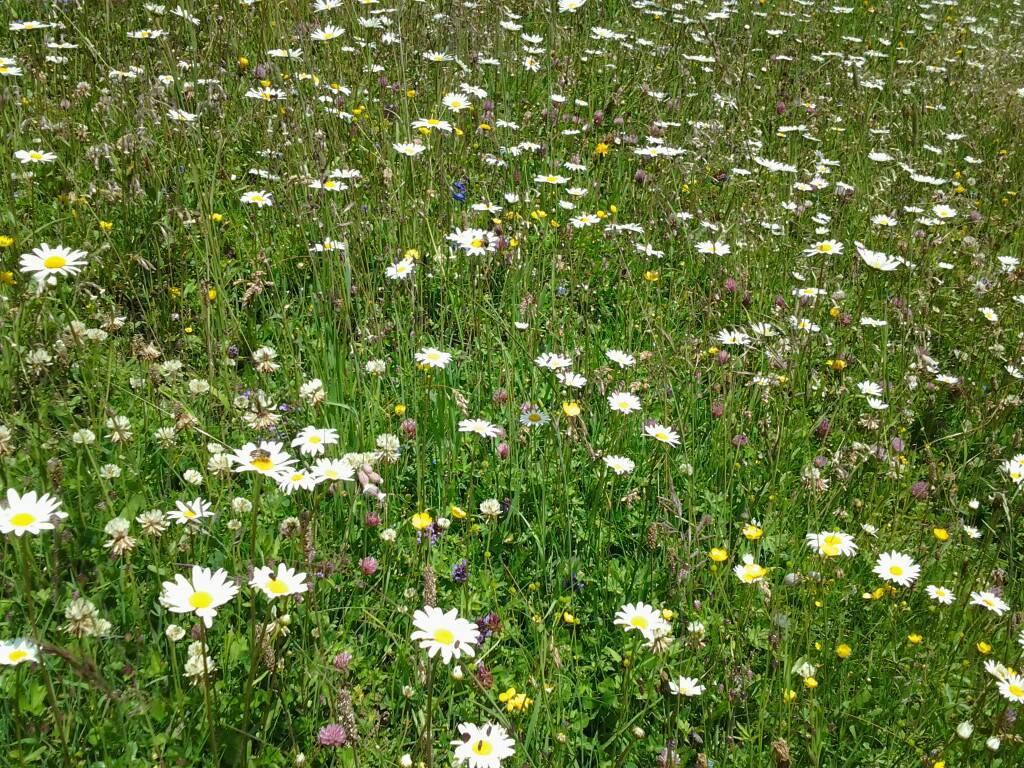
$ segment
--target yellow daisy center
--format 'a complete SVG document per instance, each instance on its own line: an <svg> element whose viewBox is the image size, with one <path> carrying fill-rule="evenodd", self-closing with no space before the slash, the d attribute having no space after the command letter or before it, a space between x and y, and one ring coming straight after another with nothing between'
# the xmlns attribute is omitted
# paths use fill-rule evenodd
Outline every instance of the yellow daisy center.
<svg viewBox="0 0 1024 768"><path fill-rule="evenodd" d="M272 461L268 458L256 458L251 461L251 465L256 469L262 472L270 471L274 465Z"/></svg>
<svg viewBox="0 0 1024 768"><path fill-rule="evenodd" d="M202 609L210 607L213 603L213 596L208 592L202 591L198 591L189 596L188 603L194 609Z"/></svg>
<svg viewBox="0 0 1024 768"><path fill-rule="evenodd" d="M23 649L17 649L10 652L8 657L9 661L16 663L24 659L29 655L28 652Z"/></svg>
<svg viewBox="0 0 1024 768"><path fill-rule="evenodd" d="M53 270L62 268L67 264L67 260L63 256L57 255L51 255L44 259L43 266L47 269Z"/></svg>
<svg viewBox="0 0 1024 768"><path fill-rule="evenodd" d="M433 632L433 639L437 642L447 646L452 644L455 639L454 633L448 629L444 628L439 628Z"/></svg>
<svg viewBox="0 0 1024 768"><path fill-rule="evenodd" d="M288 590L288 586L283 581L276 579L271 579L266 586L267 590L277 595L285 594Z"/></svg>
<svg viewBox="0 0 1024 768"><path fill-rule="evenodd" d="M644 617L639 615L631 618L630 621L630 625L637 628L644 629L648 628L649 624L648 620Z"/></svg>
<svg viewBox="0 0 1024 768"><path fill-rule="evenodd" d="M898 565L891 565L889 569L890 574L894 576L901 576L903 573L903 568Z"/></svg>
<svg viewBox="0 0 1024 768"><path fill-rule="evenodd" d="M479 756L485 756L490 755L493 751L493 747L491 743L481 739L473 743L472 751Z"/></svg>
<svg viewBox="0 0 1024 768"><path fill-rule="evenodd" d="M1014 684L1010 684L1008 688L1009 693L1015 697L1020 697L1024 696L1024 687Z"/></svg>
<svg viewBox="0 0 1024 768"><path fill-rule="evenodd" d="M308 438L308 442L312 444L318 444L322 442L321 436L313 435Z"/></svg>
<svg viewBox="0 0 1024 768"><path fill-rule="evenodd" d="M26 527L37 521L36 520L36 516L28 512L22 512L11 516L10 523L16 527Z"/></svg>

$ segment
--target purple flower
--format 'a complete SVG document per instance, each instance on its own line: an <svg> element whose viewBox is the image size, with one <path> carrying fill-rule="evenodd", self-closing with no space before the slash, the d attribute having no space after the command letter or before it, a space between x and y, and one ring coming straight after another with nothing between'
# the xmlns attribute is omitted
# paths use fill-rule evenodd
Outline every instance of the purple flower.
<svg viewBox="0 0 1024 768"><path fill-rule="evenodd" d="M462 559L452 566L451 573L451 577L454 582L461 584L467 583L469 576L469 565L467 559Z"/></svg>
<svg viewBox="0 0 1024 768"><path fill-rule="evenodd" d="M334 747L340 747L345 746L348 740L348 735L344 727L340 724L334 723L325 726L319 730L317 738L318 743L323 746Z"/></svg>
<svg viewBox="0 0 1024 768"><path fill-rule="evenodd" d="M373 557L364 557L359 562L359 567L363 574L368 576L374 574L378 569L378 561Z"/></svg>

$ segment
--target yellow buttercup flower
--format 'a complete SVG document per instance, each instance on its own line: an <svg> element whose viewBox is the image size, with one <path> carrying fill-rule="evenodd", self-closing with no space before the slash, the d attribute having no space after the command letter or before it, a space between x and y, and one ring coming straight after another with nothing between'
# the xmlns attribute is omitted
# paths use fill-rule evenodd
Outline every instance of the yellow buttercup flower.
<svg viewBox="0 0 1024 768"><path fill-rule="evenodd" d="M411 521L412 525L417 531L421 531L430 526L433 521L433 519L428 512L418 512L412 516Z"/></svg>
<svg viewBox="0 0 1024 768"><path fill-rule="evenodd" d="M742 533L745 538L751 541L760 539L763 535L763 529L752 523L748 523L742 528Z"/></svg>
<svg viewBox="0 0 1024 768"><path fill-rule="evenodd" d="M579 416L581 412L580 406L574 401L563 402L562 407L563 413L570 418Z"/></svg>
<svg viewBox="0 0 1024 768"><path fill-rule="evenodd" d="M724 562L728 557L728 551L718 547L710 549L708 557L713 561L717 563Z"/></svg>

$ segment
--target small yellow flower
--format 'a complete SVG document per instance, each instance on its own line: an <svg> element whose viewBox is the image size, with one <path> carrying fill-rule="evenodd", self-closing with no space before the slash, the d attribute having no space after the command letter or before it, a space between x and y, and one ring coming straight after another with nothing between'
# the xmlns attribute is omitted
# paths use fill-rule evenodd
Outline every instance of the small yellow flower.
<svg viewBox="0 0 1024 768"><path fill-rule="evenodd" d="M644 272L644 277L645 281L650 282L657 282L661 276L657 270L649 270Z"/></svg>
<svg viewBox="0 0 1024 768"><path fill-rule="evenodd" d="M448 510L449 514L455 519L461 520L466 518L467 514L465 510L456 504L453 503L449 505Z"/></svg>
<svg viewBox="0 0 1024 768"><path fill-rule="evenodd" d="M911 633L908 637L908 642L915 645L920 644L923 640L923 636L917 633Z"/></svg>
<svg viewBox="0 0 1024 768"><path fill-rule="evenodd" d="M720 563L725 561L728 557L728 552L724 549L715 547L711 549L709 553L709 557L713 562Z"/></svg>
<svg viewBox="0 0 1024 768"><path fill-rule="evenodd" d="M577 618L572 614L568 612L563 612L562 617L563 622L568 625L577 625L579 622Z"/></svg>
<svg viewBox="0 0 1024 768"><path fill-rule="evenodd" d="M797 694L795 690L789 689L783 690L783 700L788 703L792 702L797 698Z"/></svg>
<svg viewBox="0 0 1024 768"><path fill-rule="evenodd" d="M580 406L574 401L567 401L562 403L562 410L565 415L566 416L571 418L579 416L581 412Z"/></svg>
<svg viewBox="0 0 1024 768"><path fill-rule="evenodd" d="M938 541L943 542L948 541L950 534L945 528L935 527L932 532L934 536Z"/></svg>
<svg viewBox="0 0 1024 768"><path fill-rule="evenodd" d="M763 535L763 529L752 523L748 523L743 527L742 532L743 536L748 540L753 541L760 539Z"/></svg>
<svg viewBox="0 0 1024 768"><path fill-rule="evenodd" d="M407 409L405 405L401 403L399 403L394 406L394 414L400 417L405 415Z"/></svg>
<svg viewBox="0 0 1024 768"><path fill-rule="evenodd" d="M976 645L977 650L983 655L989 654L992 650L992 646L984 641L979 641Z"/></svg>
<svg viewBox="0 0 1024 768"><path fill-rule="evenodd" d="M833 359L826 361L826 365L834 371L839 372L843 371L846 367L847 364L845 360L841 359Z"/></svg>
<svg viewBox="0 0 1024 768"><path fill-rule="evenodd" d="M239 68L243 69L247 68L249 64L249 60L244 56L240 56L237 61Z"/></svg>
<svg viewBox="0 0 1024 768"><path fill-rule="evenodd" d="M492 126L487 123L481 123L478 127L478 129L482 131L487 132L492 130Z"/></svg>
<svg viewBox="0 0 1024 768"><path fill-rule="evenodd" d="M0 273L0 283L8 285L15 285L16 283L15 277L13 271L4 271Z"/></svg>
<svg viewBox="0 0 1024 768"><path fill-rule="evenodd" d="M840 316L841 311L838 306L832 306L829 311L830 317L834 319Z"/></svg>
<svg viewBox="0 0 1024 768"><path fill-rule="evenodd" d="M600 142L595 146L594 153L600 156L604 156L608 154L610 148L608 144L604 142Z"/></svg>
<svg viewBox="0 0 1024 768"><path fill-rule="evenodd" d="M803 683L806 688L812 690L818 687L818 681L813 677L808 677L804 678Z"/></svg>
<svg viewBox="0 0 1024 768"><path fill-rule="evenodd" d="M175 286L171 286L168 290L170 295L175 298L180 297L181 293L181 289Z"/></svg>
<svg viewBox="0 0 1024 768"><path fill-rule="evenodd" d="M0 237L0 248L5 249L11 247L14 243L14 238L4 235Z"/></svg>
<svg viewBox="0 0 1024 768"><path fill-rule="evenodd" d="M259 83L263 88L267 88L271 87L272 84L270 80L264 79L259 81Z"/></svg>
<svg viewBox="0 0 1024 768"><path fill-rule="evenodd" d="M100 230L106 233L111 232L114 226L112 222L103 220L99 220L99 226Z"/></svg>
<svg viewBox="0 0 1024 768"><path fill-rule="evenodd" d="M430 526L433 520L430 514L426 512L420 512L413 515L411 519L412 526L418 531L421 531Z"/></svg>
<svg viewBox="0 0 1024 768"><path fill-rule="evenodd" d="M664 620L668 621L672 621L676 615L674 611L670 609L666 608L661 610L661 615Z"/></svg>
<svg viewBox="0 0 1024 768"><path fill-rule="evenodd" d="M845 643L841 643L836 647L835 651L838 658L843 659L848 659L852 653L852 647Z"/></svg>
<svg viewBox="0 0 1024 768"><path fill-rule="evenodd" d="M217 291L214 287L207 290L207 299L212 302L216 300L217 296Z"/></svg>
<svg viewBox="0 0 1024 768"><path fill-rule="evenodd" d="M224 216L219 213L215 212L210 215L210 220L215 223L220 223L224 221Z"/></svg>
<svg viewBox="0 0 1024 768"><path fill-rule="evenodd" d="M417 93L415 89L407 89L405 93L406 97L409 98L413 98L415 97Z"/></svg>

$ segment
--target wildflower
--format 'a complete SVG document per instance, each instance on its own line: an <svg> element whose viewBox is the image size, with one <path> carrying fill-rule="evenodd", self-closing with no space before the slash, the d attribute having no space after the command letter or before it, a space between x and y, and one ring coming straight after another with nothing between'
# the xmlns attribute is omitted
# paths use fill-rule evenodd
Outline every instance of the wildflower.
<svg viewBox="0 0 1024 768"><path fill-rule="evenodd" d="M697 679L683 676L680 676L669 681L668 686L671 693L676 696L695 697L700 696L705 690L705 686L701 685Z"/></svg>
<svg viewBox="0 0 1024 768"><path fill-rule="evenodd" d="M18 538L26 534L35 535L47 530L53 530L55 526L53 521L67 518L67 514L60 510L61 502L47 493L39 497L34 490L21 494L10 487L6 492L6 503L0 502L0 533L9 534L13 533Z"/></svg>
<svg viewBox="0 0 1024 768"><path fill-rule="evenodd" d="M658 611L646 603L625 604L615 615L614 625L623 626L626 632L638 630L648 641L669 627Z"/></svg>
<svg viewBox="0 0 1024 768"><path fill-rule="evenodd" d="M291 447L298 448L301 455L316 456L324 455L327 446L338 444L338 435L337 430L326 428L317 428L309 425L301 430L291 442Z"/></svg>
<svg viewBox="0 0 1024 768"><path fill-rule="evenodd" d="M38 661L38 647L31 641L20 639L9 641L0 641L0 666L15 666L22 663L33 663Z"/></svg>
<svg viewBox="0 0 1024 768"><path fill-rule="evenodd" d="M433 606L428 606L415 612L413 619L415 630L410 638L419 642L420 647L428 652L430 659L440 654L445 665L465 655L472 657L476 654L474 647L479 641L479 632L475 624L459 617L457 608L445 612Z"/></svg>
<svg viewBox="0 0 1024 768"><path fill-rule="evenodd" d="M617 475L623 475L631 473L635 467L635 463L627 457L614 455L603 456L603 461L607 467L613 471Z"/></svg>
<svg viewBox="0 0 1024 768"><path fill-rule="evenodd" d="M956 598L954 593L945 587L933 585L926 585L926 592L931 599L943 605L949 605L953 603Z"/></svg>
<svg viewBox="0 0 1024 768"><path fill-rule="evenodd" d="M1009 605L997 595L988 591L977 591L971 593L971 604L983 607L993 612L998 616L1001 616L1011 609Z"/></svg>
<svg viewBox="0 0 1024 768"><path fill-rule="evenodd" d="M533 699L529 697L523 692L518 692L514 687L510 687L499 695L499 702L504 703L506 711L512 713L520 713L526 711L533 703Z"/></svg>
<svg viewBox="0 0 1024 768"><path fill-rule="evenodd" d="M745 584L751 584L761 581L767 574L767 569L760 565L755 563L752 555L748 554L743 556L743 562L735 566L733 570L738 579Z"/></svg>
<svg viewBox="0 0 1024 768"><path fill-rule="evenodd" d="M210 503L201 497L197 498L189 502L176 501L174 510L168 512L168 518L180 524L185 524L209 517L213 516Z"/></svg>
<svg viewBox="0 0 1024 768"><path fill-rule="evenodd" d="M709 551L709 557L713 562L718 563L724 562L728 557L728 552L724 549L715 547Z"/></svg>
<svg viewBox="0 0 1024 768"><path fill-rule="evenodd" d="M487 723L481 726L470 723L463 723L458 726L460 738L451 742L455 749L455 765L468 764L468 768L500 768L502 761L510 757L515 753L513 740L502 726L494 723Z"/></svg>
<svg viewBox="0 0 1024 768"><path fill-rule="evenodd" d="M678 432L671 428L656 422L646 424L644 429L645 435L667 445L674 447L680 445L680 437Z"/></svg>
<svg viewBox="0 0 1024 768"><path fill-rule="evenodd" d="M632 394L627 392L615 392L607 397L609 407L614 411L624 414L629 414L641 409L641 404L639 398Z"/></svg>
<svg viewBox="0 0 1024 768"><path fill-rule="evenodd" d="M282 444L278 442L261 441L258 445L251 443L246 444L231 455L231 459L235 464L235 472L239 473L252 471L262 475L274 476L284 470L289 469L295 464L295 460L282 450Z"/></svg>
<svg viewBox="0 0 1024 768"><path fill-rule="evenodd" d="M873 572L885 581L892 582L904 587L910 587L920 574L920 567L907 555L894 551L881 554L876 563Z"/></svg>
<svg viewBox="0 0 1024 768"><path fill-rule="evenodd" d="M306 574L298 572L282 563L278 565L276 573L269 567L264 566L256 569L250 582L250 586L263 592L266 597L272 600L281 597L304 593L310 588L305 582Z"/></svg>
<svg viewBox="0 0 1024 768"><path fill-rule="evenodd" d="M56 276L74 275L79 273L87 264L85 251L76 250L63 246L51 246L44 242L42 245L33 249L30 253L22 254L20 261L20 268L22 272L31 273L36 280L55 280Z"/></svg>
<svg viewBox="0 0 1024 768"><path fill-rule="evenodd" d="M273 206L274 202L272 194L263 190L251 191L246 192L241 196L240 200L243 204L250 205L254 205L258 208L268 207Z"/></svg>
<svg viewBox="0 0 1024 768"><path fill-rule="evenodd" d="M474 433L486 438L494 438L498 437L502 434L502 430L498 427L490 422L482 419L464 419L459 422L458 426L459 432L466 433Z"/></svg>
<svg viewBox="0 0 1024 768"><path fill-rule="evenodd" d="M445 352L432 347L426 347L415 353L415 357L417 363L424 368L433 368L444 369L450 362L452 358L451 353Z"/></svg>
<svg viewBox="0 0 1024 768"><path fill-rule="evenodd" d="M819 533L808 533L805 538L807 545L818 554L825 557L845 556L850 557L856 554L858 547L850 535L840 531L826 531Z"/></svg>
<svg viewBox="0 0 1024 768"><path fill-rule="evenodd" d="M195 565L192 569L190 579L186 579L182 574L177 574L172 581L163 582L160 603L174 613L194 613L203 620L207 628L211 627L213 619L217 614L217 608L231 600L238 593L238 586L229 580L227 573L222 568L215 571Z"/></svg>

